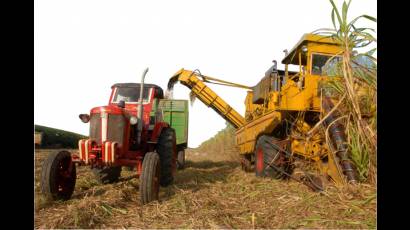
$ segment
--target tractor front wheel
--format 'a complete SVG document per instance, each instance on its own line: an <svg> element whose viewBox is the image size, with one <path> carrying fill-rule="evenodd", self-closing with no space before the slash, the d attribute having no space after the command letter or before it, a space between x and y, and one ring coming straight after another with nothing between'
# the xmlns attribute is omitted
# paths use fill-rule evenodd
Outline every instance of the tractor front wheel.
<svg viewBox="0 0 410 230"><path fill-rule="evenodd" d="M44 195L54 200L68 200L71 196L73 192L75 187L76 177L76 166L72 161L70 152L66 151L62 151L56 152L50 154L47 159L43 162L41 176L41 190Z"/></svg>
<svg viewBox="0 0 410 230"><path fill-rule="evenodd" d="M160 179L161 168L159 155L154 152L149 152L145 154L142 165L142 172L140 178L140 184L139 188L140 192L140 199L142 204L146 204L154 200L158 200L159 195Z"/></svg>

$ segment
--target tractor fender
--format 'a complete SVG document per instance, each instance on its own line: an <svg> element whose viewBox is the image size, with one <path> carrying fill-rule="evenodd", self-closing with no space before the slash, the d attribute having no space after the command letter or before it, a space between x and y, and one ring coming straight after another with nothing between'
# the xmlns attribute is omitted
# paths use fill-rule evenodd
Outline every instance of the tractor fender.
<svg viewBox="0 0 410 230"><path fill-rule="evenodd" d="M159 122L155 124L151 137L151 141L149 142L153 143L152 142L156 143L157 142L160 135L163 129L166 128L170 127L168 123L166 122Z"/></svg>

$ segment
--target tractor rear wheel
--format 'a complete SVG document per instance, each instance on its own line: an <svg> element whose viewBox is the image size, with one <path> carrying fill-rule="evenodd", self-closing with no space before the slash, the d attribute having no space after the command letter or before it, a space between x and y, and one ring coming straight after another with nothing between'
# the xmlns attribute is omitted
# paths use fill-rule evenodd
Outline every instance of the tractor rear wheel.
<svg viewBox="0 0 410 230"><path fill-rule="evenodd" d="M50 154L47 159L43 162L41 174L41 190L44 195L54 200L68 200L71 196L73 192L75 187L76 177L76 167L71 158L71 153L67 151L62 151L56 152Z"/></svg>
<svg viewBox="0 0 410 230"><path fill-rule="evenodd" d="M173 181L176 168L176 142L175 133L174 129L170 128L164 128L160 134L156 148L156 150L159 155L161 166L161 171L160 186L166 186L170 185Z"/></svg>
<svg viewBox="0 0 410 230"><path fill-rule="evenodd" d="M145 154L142 165L142 172L140 178L140 184L139 188L140 192L140 199L142 204L146 204L154 200L158 200L159 194L159 186L161 170L160 159L158 154L154 152L149 152Z"/></svg>
<svg viewBox="0 0 410 230"><path fill-rule="evenodd" d="M271 136L265 135L261 135L258 139L255 150L255 172L256 176L261 177L270 177L276 179L280 179L285 177L286 175L276 169L276 167L284 171L287 169L285 159L285 155L279 151L280 147L275 143L279 140Z"/></svg>
<svg viewBox="0 0 410 230"><path fill-rule="evenodd" d="M180 150L179 152L178 150L177 161L177 168L179 169L183 169L185 166L185 150Z"/></svg>
<svg viewBox="0 0 410 230"><path fill-rule="evenodd" d="M114 166L110 167L98 168L93 168L92 170L96 178L100 183L105 184L112 183L118 181L119 178L121 174L121 166Z"/></svg>

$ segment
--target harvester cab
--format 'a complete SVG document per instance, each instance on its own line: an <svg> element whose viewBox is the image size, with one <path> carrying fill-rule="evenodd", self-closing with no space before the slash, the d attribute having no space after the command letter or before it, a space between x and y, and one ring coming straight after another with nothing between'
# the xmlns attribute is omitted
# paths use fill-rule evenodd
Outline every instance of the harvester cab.
<svg viewBox="0 0 410 230"><path fill-rule="evenodd" d="M292 48L290 52L285 52L285 56L281 63L285 65L285 70L277 70L276 63L266 71L265 75L258 84L253 87L252 91L248 92L247 98L245 103L247 107L248 120L263 113L262 110L272 110L276 109L280 110L299 111L320 111L321 107L320 100L323 83L329 80L335 75L333 68L340 60L340 55L342 51L340 44L330 38L312 34L305 34L297 44ZM289 66L296 66L299 71L289 71ZM252 114L255 110L258 114Z"/></svg>
<svg viewBox="0 0 410 230"><path fill-rule="evenodd" d="M167 186L172 183L177 168L183 168L185 155L184 151L187 146L187 127L188 117L186 100L174 100L164 99L163 89L157 85L144 83L145 76L148 70L146 68L141 79L141 83L119 83L112 85L108 105L91 108L90 114L80 114L81 121L90 125L89 138L79 140L78 146L79 150L77 155L66 152L52 153L43 166L44 173L42 179L43 193L57 199L68 199L74 190L75 180L75 162L84 165L89 165L98 179L102 183L111 183L117 181L120 176L122 165L135 170L140 179L140 199L143 204L147 203L158 198L159 186ZM53 164L63 164L62 168L54 168ZM174 116L180 119L175 121ZM64 173L65 177L58 176Z"/></svg>

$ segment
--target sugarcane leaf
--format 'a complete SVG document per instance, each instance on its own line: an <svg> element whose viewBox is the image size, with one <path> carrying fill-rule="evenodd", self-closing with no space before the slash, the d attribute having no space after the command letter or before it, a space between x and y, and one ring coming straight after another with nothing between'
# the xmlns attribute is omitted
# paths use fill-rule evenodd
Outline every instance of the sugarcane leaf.
<svg viewBox="0 0 410 230"><path fill-rule="evenodd" d="M337 28L335 22L335 11L336 10L332 9L331 16L333 25L336 31Z"/></svg>
<svg viewBox="0 0 410 230"><path fill-rule="evenodd" d="M363 17L374 22L377 22L377 19L371 16L367 15L362 15Z"/></svg>
<svg viewBox="0 0 410 230"><path fill-rule="evenodd" d="M366 55L370 56L374 54L374 53L377 49L378 48L374 48L372 49L364 54L366 54Z"/></svg>
<svg viewBox="0 0 410 230"><path fill-rule="evenodd" d="M329 0L331 3L333 7L334 12L335 11L338 21L339 25L342 25L342 20L338 10L333 0Z"/></svg>
<svg viewBox="0 0 410 230"><path fill-rule="evenodd" d="M347 17L347 13L348 7L345 1L344 0L342 7L342 17L344 22L346 22Z"/></svg>

